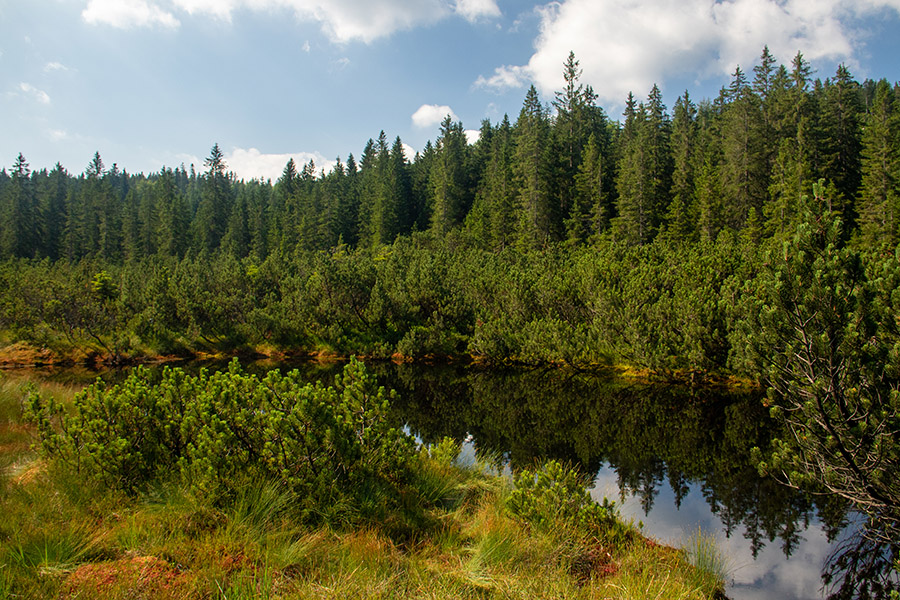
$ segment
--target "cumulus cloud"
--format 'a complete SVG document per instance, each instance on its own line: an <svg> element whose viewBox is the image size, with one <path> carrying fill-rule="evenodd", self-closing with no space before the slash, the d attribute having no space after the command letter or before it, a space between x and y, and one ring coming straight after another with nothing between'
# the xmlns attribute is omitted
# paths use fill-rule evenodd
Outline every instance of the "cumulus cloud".
<svg viewBox="0 0 900 600"><path fill-rule="evenodd" d="M454 122L459 119L449 106L445 105L428 105L426 104L421 106L411 117L413 123L416 127L423 128L427 128L439 124L449 115Z"/></svg>
<svg viewBox="0 0 900 600"><path fill-rule="evenodd" d="M177 27L179 22L173 14L160 7L166 4L192 16L208 16L230 23L235 12L241 10L265 11L284 10L292 12L298 20L318 22L324 33L334 42L360 41L368 43L396 32L430 24L454 14L458 15L471 22L483 19L500 17L501 13L495 0L90 0L82 15L86 22L106 24L121 28L158 25L166 27Z"/></svg>
<svg viewBox="0 0 900 600"><path fill-rule="evenodd" d="M175 5L191 14L207 14L230 22L233 11L238 9L263 10L286 9L292 11L299 20L319 22L326 36L336 42L361 41L367 43L379 38L388 36L397 31L435 22L451 13L443 0L174 0ZM491 0L463 0L475 4L488 4ZM486 9L476 7L470 10L471 15Z"/></svg>
<svg viewBox="0 0 900 600"><path fill-rule="evenodd" d="M236 0L174 0L174 4L179 8L191 15L198 14L206 14L230 22L232 12L242 3ZM255 1L250 4L260 4L260 2Z"/></svg>
<svg viewBox="0 0 900 600"><path fill-rule="evenodd" d="M45 65L43 70L46 72L61 71L68 71L68 68L60 62L50 62Z"/></svg>
<svg viewBox="0 0 900 600"><path fill-rule="evenodd" d="M517 66L502 66L495 69L495 74L489 77L479 76L473 85L476 87L492 89L499 91L510 88L522 87L529 79L530 75L527 67Z"/></svg>
<svg viewBox="0 0 900 600"><path fill-rule="evenodd" d="M404 156L409 160L411 160L415 157L418 152L417 150L408 144L401 142L402 147L404 152Z"/></svg>
<svg viewBox="0 0 900 600"><path fill-rule="evenodd" d="M124 29L135 27L159 26L167 28L175 28L179 26L179 22L172 13L162 9L157 4L144 0L90 0L87 6L82 12L82 19L89 24L102 24Z"/></svg>
<svg viewBox="0 0 900 600"><path fill-rule="evenodd" d="M501 12L495 0L456 0L455 11L467 20L473 22L483 18L495 18L501 16Z"/></svg>
<svg viewBox="0 0 900 600"><path fill-rule="evenodd" d="M654 83L664 84L668 77L691 75L701 78L731 73L738 64L747 71L756 61L764 45L785 65L800 50L808 60L827 59L851 62L855 51L860 46L860 33L852 28L853 18L872 10L889 9L900 10L899 0L699 0L563 0L536 8L541 24L534 52L527 64L499 67L492 76L479 78L474 85L499 90L521 86L531 80L545 96L563 87L562 65L570 51L574 51L583 69L582 81L592 85L602 102L621 104L630 90L640 97L646 94Z"/></svg>
<svg viewBox="0 0 900 600"><path fill-rule="evenodd" d="M225 154L225 160L229 170L234 172L239 178L248 179L256 179L276 181L282 174L289 159L293 158L297 166L298 171L311 160L315 163L317 175L323 171L328 172L334 167L335 161L326 159L319 152L301 152L282 154L266 154L255 148L244 149L236 148L229 154Z"/></svg>
<svg viewBox="0 0 900 600"><path fill-rule="evenodd" d="M471 145L477 142L480 138L481 132L477 130L468 129L464 131L467 141L467 143Z"/></svg>
<svg viewBox="0 0 900 600"><path fill-rule="evenodd" d="M31 97L39 103L46 105L50 104L51 101L49 95L45 92L36 88L30 84L25 82L19 83L18 90Z"/></svg>

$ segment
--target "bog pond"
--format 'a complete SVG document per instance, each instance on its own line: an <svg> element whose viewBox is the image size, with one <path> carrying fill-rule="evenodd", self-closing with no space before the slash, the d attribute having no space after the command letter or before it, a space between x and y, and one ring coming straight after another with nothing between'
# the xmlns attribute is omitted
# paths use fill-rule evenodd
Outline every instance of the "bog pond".
<svg viewBox="0 0 900 600"><path fill-rule="evenodd" d="M840 506L819 505L812 499L758 474L750 459L752 447L766 448L775 432L759 390L731 391L675 385L644 384L609 375L554 368L486 368L475 366L372 363L367 367L377 375L380 384L397 392L393 407L395 420L424 442L436 442L446 435L465 442L463 456L489 457L499 464L513 469L551 458L569 462L593 478L592 495L615 500L626 518L642 523L644 534L678 547L700 531L715 538L731 569L727 595L734 600L777 598L807 600L823 598L821 571L845 518ZM301 362L288 364L267 361L245 363L247 371L261 373L273 368L299 369L307 379L330 384L344 363ZM97 374L72 371L36 372L36 377L85 382ZM177 365L188 371L223 368L227 363L189 363ZM122 371L101 374L110 380L122 377Z"/></svg>

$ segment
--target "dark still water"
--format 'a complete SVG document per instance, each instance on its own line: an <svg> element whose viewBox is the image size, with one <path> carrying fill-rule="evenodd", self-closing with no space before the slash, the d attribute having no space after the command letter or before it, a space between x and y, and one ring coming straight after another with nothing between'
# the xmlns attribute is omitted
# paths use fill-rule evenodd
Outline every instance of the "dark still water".
<svg viewBox="0 0 900 600"><path fill-rule="evenodd" d="M618 501L625 516L644 523L644 534L678 547L699 531L716 538L728 561L732 580L727 594L735 600L770 598L806 600L823 598L821 572L832 546L827 539L828 523L839 525L844 513L838 508L819 507L809 498L760 475L749 460L752 447L767 447L773 431L760 391L736 393L669 385L644 385L613 377L560 369L493 369L448 365L401 365L378 363L369 365L383 385L399 392L395 406L398 420L425 442L435 442L446 436L468 441L466 450L501 458L513 468L534 464L535 460L552 458L565 460L595 476L594 497L605 496ZM330 380L342 365L298 364L312 379ZM264 363L248 367L263 370L272 367Z"/></svg>
<svg viewBox="0 0 900 600"><path fill-rule="evenodd" d="M823 598L821 572L831 548L826 523L839 524L843 515L840 509L816 506L811 499L758 474L749 459L752 447L767 448L773 429L759 392L732 393L669 385L642 385L616 378L556 369L491 369L379 365L380 378L401 393L397 409L412 431L428 442L447 435L463 440L469 435L477 452L503 456L514 467L532 464L536 459L557 458L576 464L595 477L593 496L617 499L625 516L643 522L645 534L679 547L699 530L716 538L728 561L732 579L727 595L736 600L762 598L808 599Z"/></svg>
<svg viewBox="0 0 900 600"><path fill-rule="evenodd" d="M728 392L674 385L643 385L613 377L560 369L493 369L447 365L401 365L378 363L368 365L383 386L397 390L396 420L425 442L435 442L446 436L467 441L466 451L501 459L513 469L551 458L568 461L596 479L592 494L617 500L625 517L644 523L644 534L678 547L699 531L716 539L728 562L731 579L728 596L736 600L775 598L805 600L823 598L821 572L832 546L826 533L837 531L844 517L840 506L817 505L808 497L760 476L749 460L752 447L766 448L774 432L759 392ZM302 363L290 365L265 362L245 365L250 372L298 368L311 380L330 382L343 364ZM182 367L191 371L200 367L192 363ZM224 364L208 364L212 370Z"/></svg>

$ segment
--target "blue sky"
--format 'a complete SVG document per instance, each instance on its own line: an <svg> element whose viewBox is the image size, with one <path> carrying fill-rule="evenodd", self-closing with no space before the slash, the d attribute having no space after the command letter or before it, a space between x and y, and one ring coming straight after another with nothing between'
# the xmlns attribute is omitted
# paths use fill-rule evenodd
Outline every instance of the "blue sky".
<svg viewBox="0 0 900 600"><path fill-rule="evenodd" d="M900 81L900 0L563 0L553 3L497 0L0 0L0 166L10 167L20 151L33 168L50 168L58 161L72 173L81 173L97 150L107 165L145 173L194 162L199 170L213 143L220 144L230 168L241 177L277 178L289 156L327 168L336 157L359 156L366 141L384 129L390 140L399 135L412 154L437 137L438 123L447 111L474 131L484 119L516 118L528 85L534 84L548 103L562 84L562 65L570 49L581 62L583 82L592 84L608 114L617 119L629 89L643 99L654 82L660 85L669 108L685 88L696 99L714 96L738 63L749 73L766 43L779 61L788 64L799 49L811 61L818 77L830 77L839 63L845 62L859 81L869 77Z"/></svg>

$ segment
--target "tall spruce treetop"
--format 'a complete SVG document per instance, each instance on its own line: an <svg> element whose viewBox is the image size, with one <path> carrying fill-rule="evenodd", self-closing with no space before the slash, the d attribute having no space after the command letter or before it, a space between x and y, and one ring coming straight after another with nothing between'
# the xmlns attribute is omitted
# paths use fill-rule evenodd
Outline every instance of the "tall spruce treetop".
<svg viewBox="0 0 900 600"><path fill-rule="evenodd" d="M686 90L676 101L673 111L672 138L673 171L670 207L666 219L669 238L680 240L693 239L697 230L694 174L695 146L697 135L697 108L690 98L689 94Z"/></svg>
<svg viewBox="0 0 900 600"><path fill-rule="evenodd" d="M454 123L448 114L440 125L440 134L436 146L436 152L429 177L431 192L431 228L437 235L444 235L452 228L461 224L468 209L466 162L467 145L464 129L461 122Z"/></svg>
<svg viewBox="0 0 900 600"><path fill-rule="evenodd" d="M194 243L197 250L213 251L218 247L226 229L228 216L231 212L231 197L230 183L226 173L227 166L222 152L216 142L211 150L209 156L204 161L204 165L207 169L204 175L203 185L194 222Z"/></svg>
<svg viewBox="0 0 900 600"><path fill-rule="evenodd" d="M864 241L871 245L894 245L898 238L898 212L900 208L900 136L900 112L897 108L897 96L889 83L883 79L876 84L875 96L867 117L862 142L862 184L859 203L859 222Z"/></svg>
<svg viewBox="0 0 900 600"><path fill-rule="evenodd" d="M7 186L6 192L0 200L0 216L0 257L29 257L35 254L37 241L35 195L29 166L23 155L19 153L12 169L11 184Z"/></svg>
<svg viewBox="0 0 900 600"><path fill-rule="evenodd" d="M549 125L544 107L541 103L536 88L532 85L528 91L515 128L515 150L514 171L518 185L517 206L519 217L517 232L520 244L527 247L541 247L554 237L554 211L550 203L548 147Z"/></svg>
<svg viewBox="0 0 900 600"><path fill-rule="evenodd" d="M848 215L843 209L857 194L860 183L861 121L863 112L858 83L854 80L848 68L841 63L834 77L826 81L821 106L822 137L821 141L822 175L834 184L840 196L834 200L844 213L845 222L853 223L853 215Z"/></svg>
<svg viewBox="0 0 900 600"><path fill-rule="evenodd" d="M105 167L98 151L95 154L92 160L89 164L86 170L86 176L89 178L100 178L106 173Z"/></svg>
<svg viewBox="0 0 900 600"><path fill-rule="evenodd" d="M581 202L576 209L576 191L572 183L577 174L587 140L600 126L594 121L602 121L602 114L595 106L596 96L591 87L579 83L582 71L572 51L564 64L563 75L566 89L556 92L553 105L557 112L553 128L554 153L556 157L552 193L558 200L558 206L553 207L558 214L557 220L562 220L566 223L567 235L570 239L581 239L584 232L574 231L572 227L581 228L585 206ZM599 139L595 141L599 150ZM580 214L572 215L573 210Z"/></svg>

